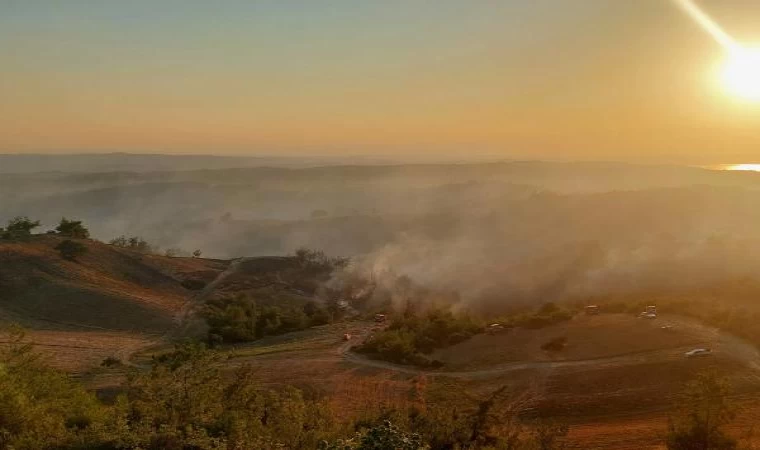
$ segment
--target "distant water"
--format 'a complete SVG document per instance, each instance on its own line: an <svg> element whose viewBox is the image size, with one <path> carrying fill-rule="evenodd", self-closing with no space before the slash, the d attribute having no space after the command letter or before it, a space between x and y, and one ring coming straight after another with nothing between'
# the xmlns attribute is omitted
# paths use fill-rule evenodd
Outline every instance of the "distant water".
<svg viewBox="0 0 760 450"><path fill-rule="evenodd" d="M740 164L725 164L710 166L706 167L715 170L743 171L751 171L760 172L760 163L744 163Z"/></svg>

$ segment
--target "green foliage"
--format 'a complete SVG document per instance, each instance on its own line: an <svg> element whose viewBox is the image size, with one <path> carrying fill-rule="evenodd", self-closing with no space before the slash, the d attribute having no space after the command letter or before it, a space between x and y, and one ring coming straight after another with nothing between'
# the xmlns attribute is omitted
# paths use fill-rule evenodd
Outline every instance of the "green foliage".
<svg viewBox="0 0 760 450"><path fill-rule="evenodd" d="M123 235L109 241L109 244L113 246L147 254L156 253L158 252L158 247L154 247L142 238L137 236L127 237Z"/></svg>
<svg viewBox="0 0 760 450"><path fill-rule="evenodd" d="M340 268L346 267L350 262L348 258L334 257L328 257L323 251L304 248L298 248L295 253L295 257L303 269L312 273L326 272L328 273Z"/></svg>
<svg viewBox="0 0 760 450"><path fill-rule="evenodd" d="M390 412L383 413L380 420L391 418L409 433L411 430L419 435L420 441L435 449L493 449L516 450L556 450L565 448L568 426L539 419L527 422L521 421L519 416L522 392L511 392L505 385L479 399L449 402L429 405L423 410L414 409L405 414ZM460 392L460 399L471 397L465 392ZM357 442L355 437L351 442Z"/></svg>
<svg viewBox="0 0 760 450"><path fill-rule="evenodd" d="M204 289L207 285L206 281L195 279L186 279L181 282L181 284L185 289L196 291Z"/></svg>
<svg viewBox="0 0 760 450"><path fill-rule="evenodd" d="M5 229L0 228L0 238L10 240L19 240L27 238L31 236L32 230L40 226L40 222L31 220L25 216L20 216L10 219Z"/></svg>
<svg viewBox="0 0 760 450"><path fill-rule="evenodd" d="M203 314L209 326L209 336L219 336L222 342L241 342L252 341L267 336L276 335L299 330L329 322L329 316L326 311L315 304L301 309L295 307L259 306L254 301L243 294L235 297L210 300L204 308Z"/></svg>
<svg viewBox="0 0 760 450"><path fill-rule="evenodd" d="M431 353L435 349L449 346L463 341L482 331L482 327L466 315L457 316L448 311L434 310L421 317L411 315L394 320L389 327L372 337L356 348L357 351L371 355L376 358L402 364L425 365L436 364L422 355Z"/></svg>
<svg viewBox="0 0 760 450"><path fill-rule="evenodd" d="M305 399L301 391L290 387L279 391L262 389L255 383L252 370L244 366L231 379L222 376L218 368L219 355L196 343L181 344L174 352L155 359L151 372L147 374L134 374L129 378L125 415L129 420L131 444L145 448L238 448L245 449L268 448L315 448L318 442L331 435L334 425L321 402ZM187 447L190 441L198 441L195 447Z"/></svg>
<svg viewBox="0 0 760 450"><path fill-rule="evenodd" d="M74 261L79 257L87 253L88 250L86 246L81 243L67 239L59 243L55 248L60 253L61 257L67 260Z"/></svg>
<svg viewBox="0 0 760 450"><path fill-rule="evenodd" d="M31 350L31 346L24 343L24 333L17 329L11 329L7 333L10 344L0 351L0 449L33 449L73 447L104 426L105 413L104 409L93 395L88 393L78 384L64 375L45 367Z"/></svg>
<svg viewBox="0 0 760 450"><path fill-rule="evenodd" d="M56 228L56 232L61 235L66 237L80 239L85 239L89 238L90 234L88 229L82 225L82 221L69 220L64 217Z"/></svg>
<svg viewBox="0 0 760 450"><path fill-rule="evenodd" d="M725 380L719 377L717 373L713 370L698 374L695 380L689 383L683 395L681 406L681 416L674 420L670 421L667 439L667 448L671 450L729 450L737 448L737 442L726 434L723 428L733 417L733 411L728 401L729 388Z"/></svg>
<svg viewBox="0 0 760 450"><path fill-rule="evenodd" d="M375 426L363 432L357 432L353 438L344 440L340 440L329 444L324 442L319 446L320 450L421 450L429 448L418 434L405 432L386 420L381 425Z"/></svg>
<svg viewBox="0 0 760 450"><path fill-rule="evenodd" d="M534 427L529 434L519 425L503 387L470 408L432 407L425 411L413 411L405 417L395 414L401 423L397 426L386 418L355 424L356 433L346 440L341 426L333 420L328 403L318 398L308 397L300 390L290 387L275 390L263 388L256 383L254 370L244 366L232 374L221 373L221 355L198 343L188 342L177 345L174 351L155 357L149 371L134 369L128 376L124 392L113 404L105 405L68 377L44 366L24 341L23 333L13 329L6 340L11 343L0 350L0 449L136 449L227 450L282 449L367 450L420 450L430 448L495 448L529 450L556 450L567 428L555 426Z"/></svg>
<svg viewBox="0 0 760 450"><path fill-rule="evenodd" d="M23 344L23 333L13 331L10 344L0 352L0 449L34 450L46 448L67 449L182 449L209 450L213 449L316 448L320 441L336 439L336 427L322 401L306 399L302 392L293 388L278 390L261 389L256 383L250 368L242 368L231 377L222 376L218 367L219 355L196 343L180 344L173 352L155 358L150 372L132 372L127 381L126 394L118 397L114 405L104 405L74 381L64 375L41 364L29 345Z"/></svg>

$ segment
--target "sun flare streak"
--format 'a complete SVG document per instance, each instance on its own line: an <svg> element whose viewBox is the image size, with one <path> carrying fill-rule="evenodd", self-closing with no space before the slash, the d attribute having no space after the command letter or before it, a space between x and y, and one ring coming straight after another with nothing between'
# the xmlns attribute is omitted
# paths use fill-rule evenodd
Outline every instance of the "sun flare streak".
<svg viewBox="0 0 760 450"><path fill-rule="evenodd" d="M726 58L719 76L719 80L727 94L746 101L760 102L760 47L746 46L737 42L714 21L692 0L672 0L685 12L703 29L719 43L727 52Z"/></svg>
<svg viewBox="0 0 760 450"><path fill-rule="evenodd" d="M739 46L733 38L727 33L701 9L691 0L674 0L676 4L684 10L688 15L720 44L727 49L732 51L736 50Z"/></svg>

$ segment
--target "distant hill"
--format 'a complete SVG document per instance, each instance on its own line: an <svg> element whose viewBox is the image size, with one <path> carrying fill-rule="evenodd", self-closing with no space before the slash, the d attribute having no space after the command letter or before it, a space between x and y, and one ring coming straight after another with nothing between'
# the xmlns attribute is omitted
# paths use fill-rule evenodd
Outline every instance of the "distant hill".
<svg viewBox="0 0 760 450"><path fill-rule="evenodd" d="M103 153L99 154L0 154L0 173L72 172L77 173L110 172L120 171L142 172L233 168L270 166L275 167L305 167L330 164L371 164L387 162L371 158L295 158L258 156L175 155L119 153Z"/></svg>

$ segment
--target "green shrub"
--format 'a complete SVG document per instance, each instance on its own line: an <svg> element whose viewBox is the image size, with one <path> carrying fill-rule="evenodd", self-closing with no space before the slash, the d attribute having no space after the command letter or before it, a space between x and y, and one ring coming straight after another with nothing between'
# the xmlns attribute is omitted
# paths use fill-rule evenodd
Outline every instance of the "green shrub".
<svg viewBox="0 0 760 450"><path fill-rule="evenodd" d="M428 354L438 348L443 348L463 341L482 331L482 327L467 316L456 316L447 311L434 310L422 317L408 316L394 321L387 329L380 332L354 349L359 352L368 354L380 359L402 364L408 364L425 366L433 363L423 355Z"/></svg>
<svg viewBox="0 0 760 450"><path fill-rule="evenodd" d="M69 240L64 240L57 245L54 249L58 250L62 258L72 261L76 261L78 257L82 256L88 252L88 248L81 243L75 241Z"/></svg>
<svg viewBox="0 0 760 450"><path fill-rule="evenodd" d="M71 238L81 239L85 239L89 238L90 234L88 229L82 225L82 221L69 220L64 217L56 228L56 231L59 235Z"/></svg>
<svg viewBox="0 0 760 450"><path fill-rule="evenodd" d="M206 282L202 280L192 279L182 280L181 284L185 289L196 291L201 290L205 288L207 284Z"/></svg>
<svg viewBox="0 0 760 450"><path fill-rule="evenodd" d="M10 220L5 229L0 229L0 237L4 239L13 240L25 239L31 236L32 230L40 226L40 222L31 220L25 216L19 216Z"/></svg>
<svg viewBox="0 0 760 450"><path fill-rule="evenodd" d="M224 342L242 342L253 341L266 336L275 335L296 331L329 322L329 317L324 309L315 305L313 309L309 309L311 317L303 310L295 307L259 306L251 298L241 295L236 297L210 300L205 306L203 315L209 326L209 339L212 335Z"/></svg>

